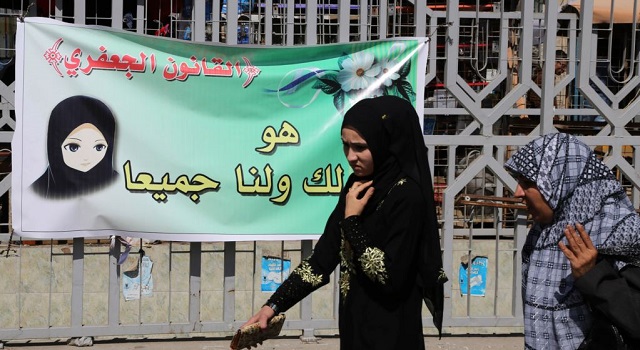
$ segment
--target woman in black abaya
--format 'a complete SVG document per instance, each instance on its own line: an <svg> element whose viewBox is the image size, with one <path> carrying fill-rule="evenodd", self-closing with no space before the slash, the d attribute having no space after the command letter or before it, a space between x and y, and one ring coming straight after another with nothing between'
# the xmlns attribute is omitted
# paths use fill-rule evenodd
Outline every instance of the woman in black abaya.
<svg viewBox="0 0 640 350"><path fill-rule="evenodd" d="M416 111L410 103L398 97L384 96L360 101L347 112L343 121L341 133L345 156L353 170L327 223L324 232L316 244L313 254L300 264L260 310L246 324L257 322L264 328L271 317L287 310L313 291L328 283L330 275L340 263L340 306L339 323L341 350L374 349L424 349L421 308L423 298L432 313L436 327L441 331L443 299L443 285L446 280L442 267L438 225L435 211L433 191L426 151Z"/></svg>

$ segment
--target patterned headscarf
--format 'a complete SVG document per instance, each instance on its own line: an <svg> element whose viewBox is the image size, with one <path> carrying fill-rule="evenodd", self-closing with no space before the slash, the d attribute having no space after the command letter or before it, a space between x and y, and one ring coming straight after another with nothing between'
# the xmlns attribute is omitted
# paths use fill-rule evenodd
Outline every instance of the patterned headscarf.
<svg viewBox="0 0 640 350"><path fill-rule="evenodd" d="M608 256L614 261L618 270L629 264L640 266L640 219L626 193L609 168L599 160L588 146L571 135L558 133L546 135L529 143L512 156L504 166L508 171L535 183L542 195L554 212L553 222L543 225L535 222L528 235L522 253L523 295L525 331L525 348L530 349L577 349L591 326L591 314L580 293L575 287L569 262L558 246L564 235L564 230L568 224L582 223L598 251L599 257Z"/></svg>

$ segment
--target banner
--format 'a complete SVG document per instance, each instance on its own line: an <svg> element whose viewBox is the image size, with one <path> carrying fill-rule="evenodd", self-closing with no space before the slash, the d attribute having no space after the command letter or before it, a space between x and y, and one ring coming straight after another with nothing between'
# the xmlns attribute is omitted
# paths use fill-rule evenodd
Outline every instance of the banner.
<svg viewBox="0 0 640 350"><path fill-rule="evenodd" d="M51 239L116 235L179 241L222 241L292 239L312 239L321 234L326 221L351 170L342 153L340 130L343 113L359 99L384 94L397 95L413 102L421 116L428 44L425 38L295 47L233 46L198 43L142 35L104 27L74 25L43 18L28 18L18 25L16 91L17 126L12 146L12 224L16 233L26 237Z"/></svg>

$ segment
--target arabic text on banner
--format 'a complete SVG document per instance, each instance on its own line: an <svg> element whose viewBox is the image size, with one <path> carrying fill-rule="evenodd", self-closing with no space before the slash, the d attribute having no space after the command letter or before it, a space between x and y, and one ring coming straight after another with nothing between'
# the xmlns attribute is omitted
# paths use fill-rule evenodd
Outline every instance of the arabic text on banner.
<svg viewBox="0 0 640 350"><path fill-rule="evenodd" d="M153 239L183 241L310 239L319 236L351 170L343 156L339 130L344 111L361 98L392 93L411 101L421 113L428 41L423 38L299 47L230 46L196 43L142 35L104 27L72 25L44 18L28 18L18 25L17 49L18 61L16 94L17 124L13 141L12 212L15 232L26 237L41 238L101 237L112 234Z"/></svg>

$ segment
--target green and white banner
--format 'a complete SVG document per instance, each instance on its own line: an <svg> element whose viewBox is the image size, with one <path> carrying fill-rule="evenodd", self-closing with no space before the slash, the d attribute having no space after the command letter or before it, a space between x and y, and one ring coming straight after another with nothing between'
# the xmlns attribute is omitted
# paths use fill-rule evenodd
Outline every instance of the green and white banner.
<svg viewBox="0 0 640 350"><path fill-rule="evenodd" d="M343 113L359 99L384 94L398 95L413 102L421 114L428 42L425 38L297 47L232 46L197 43L147 36L103 27L72 25L44 18L29 18L18 24L16 90L17 125L12 145L12 226L18 235L35 238L101 237L116 235L180 241L223 241L293 239L313 239L319 235L351 170L342 153L340 129Z"/></svg>

